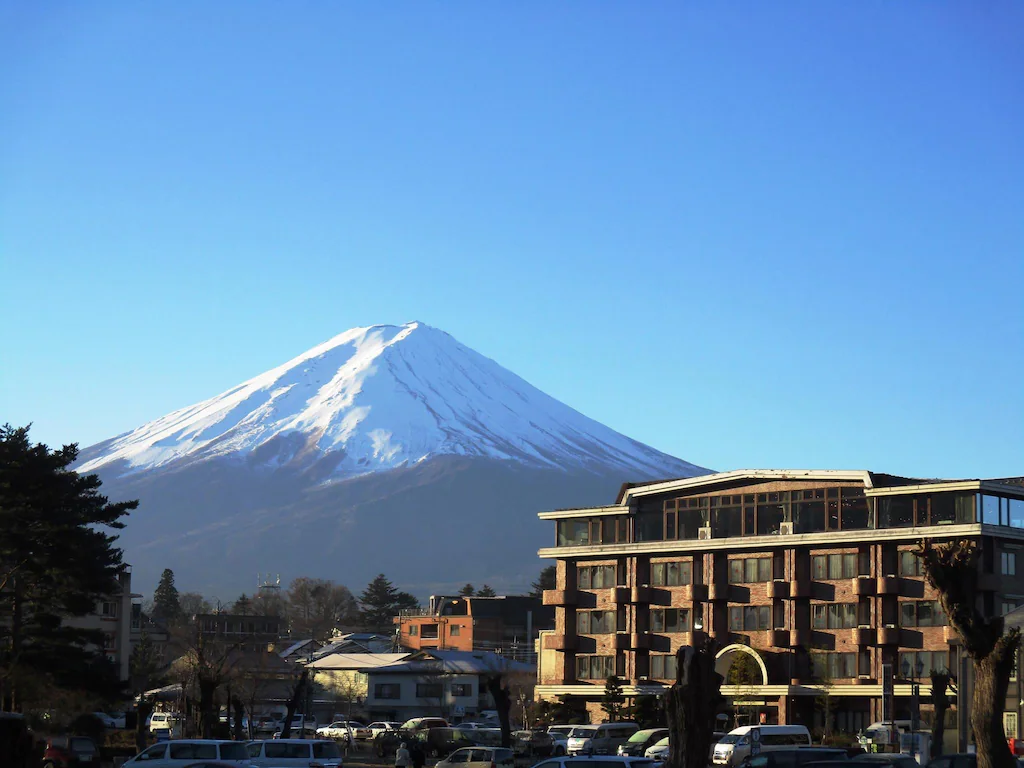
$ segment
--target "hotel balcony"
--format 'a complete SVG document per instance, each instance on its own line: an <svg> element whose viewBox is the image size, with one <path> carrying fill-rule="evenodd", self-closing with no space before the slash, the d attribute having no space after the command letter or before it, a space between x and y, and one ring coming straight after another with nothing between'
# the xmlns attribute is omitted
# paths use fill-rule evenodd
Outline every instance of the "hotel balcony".
<svg viewBox="0 0 1024 768"><path fill-rule="evenodd" d="M554 634L544 636L544 646L546 650L567 651L575 650L577 643L577 639L575 634Z"/></svg>
<svg viewBox="0 0 1024 768"><path fill-rule="evenodd" d="M960 639L955 630L952 626L947 625L943 627L943 637L945 642L950 645L958 644L960 643Z"/></svg>
<svg viewBox="0 0 1024 768"><path fill-rule="evenodd" d="M898 645L900 641L900 629L897 627L889 626L887 627L881 627L877 629L877 645Z"/></svg>
<svg viewBox="0 0 1024 768"><path fill-rule="evenodd" d="M634 651L641 650L649 650L651 646L651 637L649 633L645 632L634 632L629 635L629 648Z"/></svg>
<svg viewBox="0 0 1024 768"><path fill-rule="evenodd" d="M633 586L631 590L630 602L634 604L647 604L651 603L654 592L649 586L643 585L638 586Z"/></svg>
<svg viewBox="0 0 1024 768"><path fill-rule="evenodd" d="M810 630L804 629L791 629L789 632L789 646L792 647L807 646L810 644L811 634Z"/></svg>
<svg viewBox="0 0 1024 768"><path fill-rule="evenodd" d="M684 632L679 634L680 644L684 646L693 646L696 641L707 636L705 632L701 630L697 630L689 632Z"/></svg>
<svg viewBox="0 0 1024 768"><path fill-rule="evenodd" d="M766 630L767 645L771 647L782 648L786 648L790 647L790 634L789 630L781 629Z"/></svg>
<svg viewBox="0 0 1024 768"><path fill-rule="evenodd" d="M876 590L878 595L898 595L900 592L900 577L890 575L877 577L876 582Z"/></svg>
<svg viewBox="0 0 1024 768"><path fill-rule="evenodd" d="M627 632L617 632L614 636L614 648L617 650L626 650L630 648L630 634Z"/></svg>
<svg viewBox="0 0 1024 768"><path fill-rule="evenodd" d="M714 601L723 601L728 600L729 590L729 585L726 583L713 583L708 586L708 592L709 600Z"/></svg>
<svg viewBox="0 0 1024 768"><path fill-rule="evenodd" d="M811 583L810 579L804 577L800 577L791 582L789 586L789 599L809 598L811 593Z"/></svg>
<svg viewBox="0 0 1024 768"><path fill-rule="evenodd" d="M704 584L692 584L686 585L682 588L682 596L684 601L707 601L709 597L708 585Z"/></svg>
<svg viewBox="0 0 1024 768"><path fill-rule="evenodd" d="M874 595L877 587L876 580L870 577L863 577L852 578L852 591L854 595L861 596L867 596Z"/></svg>
<svg viewBox="0 0 1024 768"><path fill-rule="evenodd" d="M543 591L542 599L545 606L558 606L563 607L576 605L578 595L577 590L563 589L552 589Z"/></svg>
<svg viewBox="0 0 1024 768"><path fill-rule="evenodd" d="M874 628L867 626L862 626L851 629L851 642L856 645L861 646L869 646L874 644L876 639L876 633Z"/></svg>
<svg viewBox="0 0 1024 768"><path fill-rule="evenodd" d="M612 589L612 603L617 606L629 604L632 596L630 587L619 586Z"/></svg>
<svg viewBox="0 0 1024 768"><path fill-rule="evenodd" d="M790 596L790 582L781 580L774 580L767 583L767 596L772 599L788 599Z"/></svg>

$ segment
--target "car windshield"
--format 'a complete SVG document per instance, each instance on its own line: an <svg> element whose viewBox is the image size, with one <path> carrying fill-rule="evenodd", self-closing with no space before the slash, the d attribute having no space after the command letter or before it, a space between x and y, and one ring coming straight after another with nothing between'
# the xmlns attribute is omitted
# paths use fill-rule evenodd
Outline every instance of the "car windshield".
<svg viewBox="0 0 1024 768"><path fill-rule="evenodd" d="M629 743L638 743L646 741L653 734L649 731L640 730L633 734L629 739Z"/></svg>
<svg viewBox="0 0 1024 768"><path fill-rule="evenodd" d="M727 734L719 740L719 743L724 744L736 744L743 737L739 734Z"/></svg>
<svg viewBox="0 0 1024 768"><path fill-rule="evenodd" d="M657 747L667 747L669 744L669 737L666 736L659 740L655 745Z"/></svg>
<svg viewBox="0 0 1024 768"><path fill-rule="evenodd" d="M239 742L222 744L220 746L220 755L222 759L231 760L246 760L249 756L249 752L246 745Z"/></svg>
<svg viewBox="0 0 1024 768"><path fill-rule="evenodd" d="M574 727L569 735L576 738L587 738L592 737L596 729L589 727Z"/></svg>

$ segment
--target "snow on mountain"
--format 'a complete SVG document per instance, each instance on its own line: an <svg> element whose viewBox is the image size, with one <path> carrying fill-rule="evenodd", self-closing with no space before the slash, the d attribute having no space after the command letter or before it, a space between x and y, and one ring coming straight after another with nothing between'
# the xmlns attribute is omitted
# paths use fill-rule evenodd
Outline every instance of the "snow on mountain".
<svg viewBox="0 0 1024 768"><path fill-rule="evenodd" d="M619 470L624 478L690 476L707 471L637 442L573 410L443 332L416 321L399 326L386 325L352 329L220 395L172 413L84 451L78 472L111 471L116 465L122 475L184 466L214 458L226 458L264 468L318 466L318 473L334 481L378 471L413 466L435 456L485 457L545 468Z"/></svg>

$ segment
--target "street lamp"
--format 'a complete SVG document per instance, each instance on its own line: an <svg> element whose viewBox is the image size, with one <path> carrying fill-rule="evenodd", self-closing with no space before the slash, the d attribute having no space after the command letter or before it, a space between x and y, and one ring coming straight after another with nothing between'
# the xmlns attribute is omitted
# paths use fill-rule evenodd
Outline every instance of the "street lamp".
<svg viewBox="0 0 1024 768"><path fill-rule="evenodd" d="M912 702L912 715L910 741L911 757L916 759L920 706L919 697L920 689L919 682L924 670L923 661L918 657L915 664L911 665L910 660L904 656L901 668L905 680L910 678L911 682Z"/></svg>

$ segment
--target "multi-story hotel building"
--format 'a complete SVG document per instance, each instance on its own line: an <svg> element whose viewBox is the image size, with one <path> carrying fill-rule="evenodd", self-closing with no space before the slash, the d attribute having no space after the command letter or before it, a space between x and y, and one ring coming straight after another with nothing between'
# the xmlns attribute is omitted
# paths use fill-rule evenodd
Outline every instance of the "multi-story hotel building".
<svg viewBox="0 0 1024 768"><path fill-rule="evenodd" d="M1024 602L1024 479L920 480L861 471L751 470L624 486L611 506L542 512L539 518L555 522L555 546L539 550L540 557L557 561L557 588L544 593L544 602L556 608L555 630L542 634L537 696L549 699L562 696L587 707L597 722L606 678L613 674L623 678L627 697L659 692L675 680L675 652L703 631L718 643L719 669L728 679L722 690L737 716L760 722L822 726L822 696L827 693L835 731L854 732L881 719L885 673L893 671L895 719L909 718L911 685L905 675L921 677L921 702L927 702L931 669L959 671L962 656L933 589L926 584L914 549L920 540L970 539L981 546L979 589L983 611L1002 614ZM744 655L745 677L728 676L729 669ZM1007 730L1016 730L1020 712L1007 711Z"/></svg>

